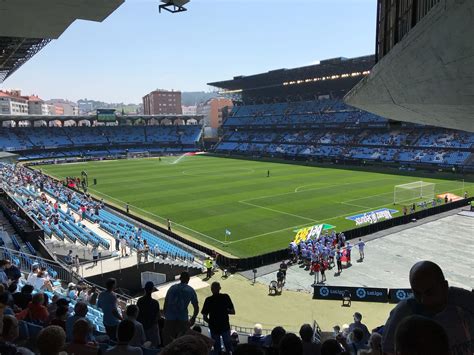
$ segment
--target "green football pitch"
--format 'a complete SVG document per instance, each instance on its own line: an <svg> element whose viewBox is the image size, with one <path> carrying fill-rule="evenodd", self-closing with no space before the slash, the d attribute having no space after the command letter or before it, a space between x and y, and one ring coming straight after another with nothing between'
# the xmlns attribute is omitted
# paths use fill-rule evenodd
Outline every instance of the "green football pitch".
<svg viewBox="0 0 474 355"><path fill-rule="evenodd" d="M80 176L82 171L87 171L89 182L89 192L121 208L128 202L132 213L165 225L167 217L172 221L174 231L238 257L251 256L287 247L299 228L325 223L335 226L337 231L348 230L356 227L355 222L344 218L384 207L401 210L402 206L393 205L394 186L417 181L434 182L436 193L451 192L461 196L466 189L472 196L474 184L456 180L448 180L335 168L306 166L271 162L264 162L196 155L190 156L155 158L116 160L41 166L43 172L60 179L69 176ZM98 181L97 185L91 185L94 178ZM225 230L231 231L226 237Z"/></svg>

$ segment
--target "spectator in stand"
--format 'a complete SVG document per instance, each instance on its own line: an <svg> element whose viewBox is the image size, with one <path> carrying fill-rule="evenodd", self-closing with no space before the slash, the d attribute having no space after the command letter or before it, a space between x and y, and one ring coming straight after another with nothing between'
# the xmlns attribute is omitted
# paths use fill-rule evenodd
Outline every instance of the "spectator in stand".
<svg viewBox="0 0 474 355"><path fill-rule="evenodd" d="M27 284L34 286L36 282L37 274L39 270L39 266L37 264L33 264L32 267L32 269L27 278Z"/></svg>
<svg viewBox="0 0 474 355"><path fill-rule="evenodd" d="M139 314L139 308L135 305L129 305L126 309L126 318L134 323L135 329L133 338L130 340L129 345L132 346L137 346L139 347L143 345L146 341L146 339L144 329L142 324L141 323L137 321L137 317Z"/></svg>
<svg viewBox="0 0 474 355"><path fill-rule="evenodd" d="M92 355L99 354L99 347L94 343L89 341L89 337L92 332L91 324L85 319L78 319L73 326L72 335L73 335L71 343L66 346L65 351L69 354Z"/></svg>
<svg viewBox="0 0 474 355"><path fill-rule="evenodd" d="M152 293L156 290L152 281L148 281L145 285L144 289L146 294L138 299L137 304L139 311L137 319L143 326L145 332L146 340L151 342L152 347L157 347L161 344L159 326L159 322L161 315L160 306L158 301L152 298Z"/></svg>
<svg viewBox="0 0 474 355"><path fill-rule="evenodd" d="M127 251L126 253L126 248L127 242L124 236L121 236L120 241L121 256L123 257L128 256Z"/></svg>
<svg viewBox="0 0 474 355"><path fill-rule="evenodd" d="M70 300L75 300L77 299L77 295L76 286L74 283L70 282L68 285L67 294L66 293L67 298L72 299Z"/></svg>
<svg viewBox="0 0 474 355"><path fill-rule="evenodd" d="M303 351L303 355L321 355L321 344L314 341L314 331L310 324L305 324L301 326L299 333L300 336L302 341Z"/></svg>
<svg viewBox="0 0 474 355"><path fill-rule="evenodd" d="M266 355L266 354L262 347L255 344L251 344L247 343L248 344L241 344L237 346L235 351L232 355Z"/></svg>
<svg viewBox="0 0 474 355"><path fill-rule="evenodd" d="M53 290L52 285L50 281L47 276L46 272L42 270L39 270L36 279L34 286L36 290L46 290L51 291Z"/></svg>
<svg viewBox="0 0 474 355"><path fill-rule="evenodd" d="M116 287L116 279L111 278L106 281L106 290L100 293L98 299L97 306L102 309L103 313L103 321L105 329L107 334L112 340L116 340L117 327L122 319L122 317L118 309L117 304L117 298L114 291Z"/></svg>
<svg viewBox="0 0 474 355"><path fill-rule="evenodd" d="M0 354L7 355L34 355L34 353L29 350L25 348L17 347L13 342L19 337L19 327L18 320L14 316L10 315L4 315L2 320L3 326L2 332L0 338Z"/></svg>
<svg viewBox="0 0 474 355"><path fill-rule="evenodd" d="M5 272L8 278L11 282L9 289L10 291L14 285L15 289L12 291L9 292L15 292L16 290L16 286L18 285L18 281L21 277L22 275L20 271L17 266L13 265L11 261L7 259L6 261L5 268Z"/></svg>
<svg viewBox="0 0 474 355"><path fill-rule="evenodd" d="M88 307L86 303L82 302L77 302L74 307L74 314L68 317L66 321L66 337L67 341L71 341L73 336L73 327L75 323L78 319L84 319L87 315L88 311Z"/></svg>
<svg viewBox="0 0 474 355"><path fill-rule="evenodd" d="M144 262L148 262L148 257L150 249L149 245L146 239L144 239L143 242L143 246L142 248L144 256Z"/></svg>
<svg viewBox="0 0 474 355"><path fill-rule="evenodd" d="M74 258L73 265L74 263L74 268L76 269L76 273L79 273L80 267L80 260L78 255L76 254Z"/></svg>
<svg viewBox="0 0 474 355"><path fill-rule="evenodd" d="M91 253L92 251L93 262L93 266L95 266L97 265L97 261L99 257L98 247L97 245L93 245L92 249Z"/></svg>
<svg viewBox="0 0 474 355"><path fill-rule="evenodd" d="M362 339L365 344L369 342L368 341L370 337L370 333L366 325L361 322L362 318L362 317L361 313L357 312L355 312L353 316L354 322L349 325L349 332L353 332L355 328L356 329L360 329L363 333L363 339Z"/></svg>
<svg viewBox="0 0 474 355"><path fill-rule="evenodd" d="M28 307L16 315L17 320L27 320L31 322L37 323L41 323L43 324L47 322L49 315L47 308L43 305L44 301L44 297L43 293L37 293L32 296L32 300L29 304Z"/></svg>
<svg viewBox="0 0 474 355"><path fill-rule="evenodd" d="M358 355L359 350L364 350L368 349L368 348L365 341L364 340L364 332L359 328L354 328L352 332L350 333L349 338L349 348L352 355Z"/></svg>
<svg viewBox="0 0 474 355"><path fill-rule="evenodd" d="M132 339L134 335L135 327L134 323L130 320L127 319L120 322L117 328L117 345L106 351L105 354L110 355L142 355L143 353L141 347L134 347L129 345L129 343Z"/></svg>
<svg viewBox="0 0 474 355"><path fill-rule="evenodd" d="M66 332L66 321L68 318L68 314L69 310L68 307L64 306L58 306L55 312L55 318L51 320L50 325L56 325L62 327Z"/></svg>
<svg viewBox="0 0 474 355"><path fill-rule="evenodd" d="M64 348L66 336L64 331L61 327L55 326L49 326L42 329L39 334L36 341L36 345L39 351L39 355L59 355L61 350Z"/></svg>
<svg viewBox="0 0 474 355"><path fill-rule="evenodd" d="M303 353L303 347L301 339L299 337L292 333L288 333L283 336L283 337L280 342L279 347L279 355L302 355Z"/></svg>
<svg viewBox="0 0 474 355"><path fill-rule="evenodd" d="M88 295L87 299L89 304L92 305L96 305L98 296L98 294L97 290L95 286L92 286L88 291Z"/></svg>
<svg viewBox="0 0 474 355"><path fill-rule="evenodd" d="M210 349L212 345L212 341L208 338L198 333L193 333L191 334L187 334L181 337L176 339L171 343L164 348L160 353L160 355L180 355L184 354L201 355L208 355Z"/></svg>
<svg viewBox="0 0 474 355"><path fill-rule="evenodd" d="M26 285L25 285L21 288L21 292L17 292L12 295L14 303L18 308L22 309L26 309L29 303L31 302L32 298L32 293L34 289L32 285L28 284Z"/></svg>
<svg viewBox="0 0 474 355"><path fill-rule="evenodd" d="M361 350L358 355L383 355L382 348L382 336L378 333L372 333L372 334L369 340L369 345L370 349L366 350Z"/></svg>
<svg viewBox="0 0 474 355"><path fill-rule="evenodd" d="M413 315L403 319L398 326L395 335L395 351L397 355L409 355L413 354L428 355L440 355L463 354L473 354L472 349L468 343L462 351L450 352L450 340L445 330L439 323L431 319L417 315Z"/></svg>
<svg viewBox="0 0 474 355"><path fill-rule="evenodd" d="M5 286L5 290L9 285L9 281L6 273L5 270L7 263L7 261L5 260L0 260L0 284L2 284Z"/></svg>
<svg viewBox="0 0 474 355"><path fill-rule="evenodd" d="M2 291L4 292L0 292L0 309L3 309L3 314L6 315L14 315L14 311L13 310L10 306L11 302L11 294L7 291Z"/></svg>
<svg viewBox="0 0 474 355"><path fill-rule="evenodd" d="M265 338L262 333L262 325L258 323L256 324L255 324L253 329L253 333L252 335L248 337L248 343L253 344L255 344L259 346L263 346L265 339Z"/></svg>
<svg viewBox="0 0 474 355"><path fill-rule="evenodd" d="M321 355L335 355L350 354L347 352L345 352L344 348L337 339L329 339L325 341L324 341L321 347Z"/></svg>
<svg viewBox="0 0 474 355"><path fill-rule="evenodd" d="M474 350L474 314L474 292L454 287L450 287L440 267L431 261L420 261L411 268L409 276L410 284L414 294L414 298L410 298L402 301L393 309L385 325L383 336L383 349L386 354L395 354L395 331L404 318L413 315L425 316L440 323L449 337L449 349L452 354L472 354Z"/></svg>
<svg viewBox="0 0 474 355"><path fill-rule="evenodd" d="M204 320L208 323L212 339L214 340L214 349L213 354L218 355L221 350L221 336L227 353L232 353L232 345L230 337L230 330L229 315L234 315L235 311L234 306L229 295L220 293L221 287L218 281L211 284L211 289L212 295L206 298L202 310Z"/></svg>
<svg viewBox="0 0 474 355"><path fill-rule="evenodd" d="M57 301L59 300L59 296L56 294L54 294L52 298L50 303L46 305L49 315L50 315L49 320L50 321L54 318L56 313L57 307Z"/></svg>
<svg viewBox="0 0 474 355"><path fill-rule="evenodd" d="M278 327L273 328L271 333L269 337L265 337L265 343L267 343L269 339L270 343L266 350L267 355L278 355L279 353L280 342L285 335L286 334L286 330L282 327L280 326L276 326Z"/></svg>
<svg viewBox="0 0 474 355"><path fill-rule="evenodd" d="M73 254L72 250L69 250L68 254L64 257L64 260L67 265L72 265L73 263Z"/></svg>
<svg viewBox="0 0 474 355"><path fill-rule="evenodd" d="M171 286L166 295L164 305L165 323L163 333L163 340L165 345L170 344L173 340L182 335L194 324L199 311L198 299L196 293L193 288L188 285L190 277L188 272L182 272L180 276L180 283ZM188 306L191 302L194 311L192 317L188 319Z"/></svg>

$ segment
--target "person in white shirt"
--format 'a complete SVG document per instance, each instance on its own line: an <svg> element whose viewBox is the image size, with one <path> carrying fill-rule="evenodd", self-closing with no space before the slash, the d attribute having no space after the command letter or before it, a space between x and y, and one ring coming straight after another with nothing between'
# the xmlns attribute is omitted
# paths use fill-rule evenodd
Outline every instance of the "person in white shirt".
<svg viewBox="0 0 474 355"><path fill-rule="evenodd" d="M38 269L39 269L37 264L35 264L32 266L32 270L30 273L27 278L27 284L32 285L30 286L35 286L35 282L36 283Z"/></svg>
<svg viewBox="0 0 474 355"><path fill-rule="evenodd" d="M116 346L113 347L106 351L105 354L110 355L143 355L142 349L139 347L130 346L129 342L133 339L135 331L135 326L134 322L128 319L125 319L118 324L117 335L118 341Z"/></svg>
<svg viewBox="0 0 474 355"><path fill-rule="evenodd" d="M360 258L361 261L364 260L365 255L364 254L365 243L360 237L357 245L359 250Z"/></svg>
<svg viewBox="0 0 474 355"><path fill-rule="evenodd" d="M127 243L125 238L123 235L120 239L121 255L122 257L127 256L128 256L127 252L126 251L126 247Z"/></svg>
<svg viewBox="0 0 474 355"><path fill-rule="evenodd" d="M97 245L94 245L92 249L93 265L94 266L98 265L97 264L97 261L99 256L98 249Z"/></svg>

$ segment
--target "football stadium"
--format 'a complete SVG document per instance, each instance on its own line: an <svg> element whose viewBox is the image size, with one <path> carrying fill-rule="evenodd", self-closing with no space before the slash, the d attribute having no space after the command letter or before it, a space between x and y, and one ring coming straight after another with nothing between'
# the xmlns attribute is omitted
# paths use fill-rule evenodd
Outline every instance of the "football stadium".
<svg viewBox="0 0 474 355"><path fill-rule="evenodd" d="M1 311L0 354L274 354L289 355L354 354L474 354L473 234L474 230L474 125L472 90L474 48L471 39L474 5L468 0L377 0L373 5L377 13L375 53L351 58L337 57L290 69L267 68L264 72L208 82L215 97L185 112L180 91L155 90L143 97L143 104L132 113L83 100L88 109L65 101L45 102L36 95L24 96L18 89L0 90L0 306ZM22 4L7 0L0 11L0 83L9 81L21 67L52 41L67 41L63 33L75 20L86 20L98 30L112 18L125 1L78 2L74 6L55 0L39 5L29 0ZM198 1L162 0L157 9L170 20L202 5Z"/></svg>

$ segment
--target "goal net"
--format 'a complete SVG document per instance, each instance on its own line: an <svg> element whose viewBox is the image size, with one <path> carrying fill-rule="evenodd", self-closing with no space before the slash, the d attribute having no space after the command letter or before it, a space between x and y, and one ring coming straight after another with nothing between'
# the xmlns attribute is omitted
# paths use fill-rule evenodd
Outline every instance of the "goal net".
<svg viewBox="0 0 474 355"><path fill-rule="evenodd" d="M150 157L150 152L148 151L136 151L132 152L127 152L127 159L141 158L146 157Z"/></svg>
<svg viewBox="0 0 474 355"><path fill-rule="evenodd" d="M417 200L427 200L435 198L435 184L421 181L415 182L399 185L394 186L394 204L399 204L405 202L413 202Z"/></svg>

